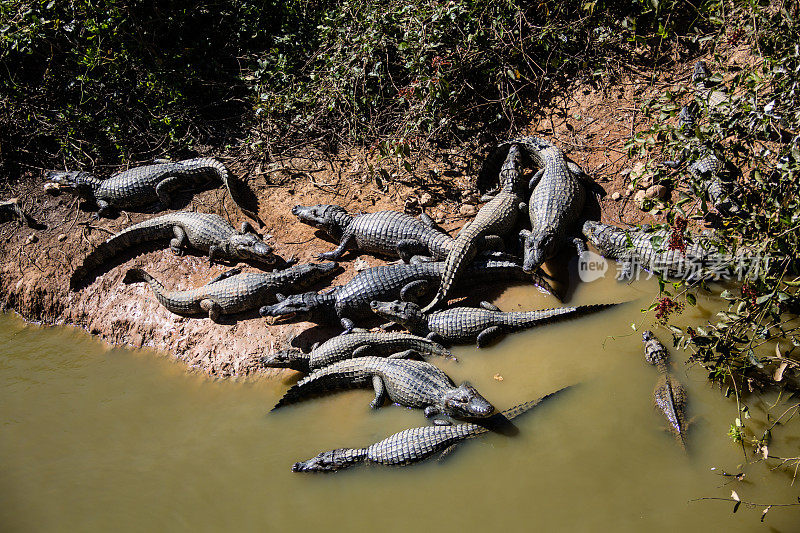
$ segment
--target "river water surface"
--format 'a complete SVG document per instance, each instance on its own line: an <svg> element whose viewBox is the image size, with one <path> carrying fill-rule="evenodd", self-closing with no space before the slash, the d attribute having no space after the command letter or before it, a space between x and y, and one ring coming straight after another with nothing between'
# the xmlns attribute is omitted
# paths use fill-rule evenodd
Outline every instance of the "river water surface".
<svg viewBox="0 0 800 533"><path fill-rule="evenodd" d="M629 286L606 279L578 286L569 303L633 301L618 308L509 336L490 349L455 348L461 363L435 361L458 382L467 378L501 410L569 385L575 386L517 419L518 436L489 435L465 443L442 464L435 461L405 468L357 467L331 475L292 474L290 465L333 447L364 447L400 430L426 424L421 412L389 405L377 411L369 410L370 391L351 391L311 400L268 414L269 409L295 379L288 371L284 380L210 381L154 353L109 349L78 330L30 326L11 315L0 315L0 422L0 530L5 531L275 531L279 530L426 531L800 531L800 508L773 508L761 525L761 509L740 508L735 515L729 502L689 500L704 497L729 497L733 489L745 500L761 503L797 503L800 481L791 487L791 472L770 472L764 463L745 464L744 450L726 435L737 414L736 402L708 383L701 368L686 368L684 354L671 349L674 372L688 389L690 426L687 453L678 448L651 402L657 370L644 362L640 333L630 329L631 322L641 323L656 284L647 280ZM503 310L550 307L554 303L528 287L512 287L496 301ZM770 450L779 455L798 455L800 432L796 423L777 431ZM680 319L687 324L703 323L722 303L702 296ZM758 433L764 429L764 409L776 397L750 398L752 418L745 422ZM745 471L742 482L720 473ZM660 329L659 335L669 347L669 334ZM781 402L770 413L782 413Z"/></svg>

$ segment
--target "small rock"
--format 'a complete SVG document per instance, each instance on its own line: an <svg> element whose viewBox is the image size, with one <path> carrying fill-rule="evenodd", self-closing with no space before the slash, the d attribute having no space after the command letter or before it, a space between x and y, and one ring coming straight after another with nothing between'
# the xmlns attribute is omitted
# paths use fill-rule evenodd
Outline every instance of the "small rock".
<svg viewBox="0 0 800 533"><path fill-rule="evenodd" d="M635 193L634 198L635 203L641 207L643 204L646 197L646 195L645 191L641 190L640 190Z"/></svg>
<svg viewBox="0 0 800 533"><path fill-rule="evenodd" d="M62 241L66 240L66 234L62 233L58 235L57 238L58 241Z"/></svg>
<svg viewBox="0 0 800 533"><path fill-rule="evenodd" d="M632 192L635 188L633 184L628 184L627 188L627 192L628 191Z"/></svg>
<svg viewBox="0 0 800 533"><path fill-rule="evenodd" d="M654 185L653 180L654 178L652 174L647 174L640 177L637 182L637 186L642 189L648 189Z"/></svg>
<svg viewBox="0 0 800 533"><path fill-rule="evenodd" d="M633 165L631 173L633 177L638 177L644 174L645 169L646 165L644 161L639 161Z"/></svg>
<svg viewBox="0 0 800 533"><path fill-rule="evenodd" d="M363 259L359 258L354 261L353 265L354 269L356 272L360 272L369 268L369 264Z"/></svg>
<svg viewBox="0 0 800 533"><path fill-rule="evenodd" d="M460 215L467 217L468 216L475 216L479 210L473 205L465 204L460 207L459 211Z"/></svg>
<svg viewBox="0 0 800 533"><path fill-rule="evenodd" d="M644 193L647 198L657 198L661 199L665 197L667 193L666 187L662 185L653 185L648 187Z"/></svg>
<svg viewBox="0 0 800 533"><path fill-rule="evenodd" d="M424 193L420 195L419 200L419 204L424 207L428 207L432 205L433 205L433 198L431 194L427 193Z"/></svg>
<svg viewBox="0 0 800 533"><path fill-rule="evenodd" d="M612 200L616 201L620 199L621 198L621 194L618 192L616 191L612 193L611 198Z"/></svg>
<svg viewBox="0 0 800 533"><path fill-rule="evenodd" d="M624 193L626 197L630 197L633 192L632 189L626 189L625 193Z"/></svg>
<svg viewBox="0 0 800 533"><path fill-rule="evenodd" d="M25 242L26 245L34 243L38 241L39 240L37 236L34 234L32 234L28 236Z"/></svg>

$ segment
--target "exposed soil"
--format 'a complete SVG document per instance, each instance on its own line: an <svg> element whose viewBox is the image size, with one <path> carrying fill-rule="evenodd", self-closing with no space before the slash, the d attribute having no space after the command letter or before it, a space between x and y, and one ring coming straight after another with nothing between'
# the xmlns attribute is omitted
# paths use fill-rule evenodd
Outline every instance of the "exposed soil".
<svg viewBox="0 0 800 533"><path fill-rule="evenodd" d="M48 228L36 231L10 222L0 226L1 242L0 293L5 306L32 321L79 326L111 343L135 348L147 346L169 353L188 366L215 376L247 375L257 369L257 357L290 342L305 348L328 332L307 323L269 325L256 314L233 318L227 324L215 324L206 318L178 317L160 306L144 284L126 286L121 282L127 268L141 266L170 288L188 288L199 285L231 267L224 265L209 266L205 257L191 255L176 257L168 249L146 252L108 271L79 292L69 292L69 275L91 249L111 234L153 215L127 212L112 220L95 220L92 213L79 210L77 200L69 195L53 197L42 191L43 175L25 177L1 195L18 197L25 209ZM424 209L447 230L458 229L468 217L459 214L464 203L475 202L474 183L482 154L466 149L462 152L439 152L433 157L420 157L410 173L390 158L380 158L370 151L358 149L335 157L309 154L266 164L253 157L222 158L256 195L264 225L262 232L282 257L296 256L300 261L313 261L315 253L331 250L335 245L316 236L314 229L297 222L289 210L296 204L336 203L352 211L369 212L384 209L419 211L418 202L425 192L432 196L432 204ZM544 111L526 132L550 138L609 193L600 203L601 220L616 224L634 224L658 219L658 213L644 213L635 206L628 188L630 169L638 162L629 160L623 143L648 125L639 110L641 99L687 85L692 66L688 61L680 71L658 76L655 83L651 73L626 72L623 83L599 88L581 84ZM222 188L186 197L181 208L226 215L236 227L245 219ZM348 254L342 264L346 269L331 284L343 284L355 274L355 267L373 266L384 262L372 256ZM376 178L378 168L387 169L383 178ZM748 61L746 54L739 54L738 61ZM611 199L614 192L620 192L619 200Z"/></svg>

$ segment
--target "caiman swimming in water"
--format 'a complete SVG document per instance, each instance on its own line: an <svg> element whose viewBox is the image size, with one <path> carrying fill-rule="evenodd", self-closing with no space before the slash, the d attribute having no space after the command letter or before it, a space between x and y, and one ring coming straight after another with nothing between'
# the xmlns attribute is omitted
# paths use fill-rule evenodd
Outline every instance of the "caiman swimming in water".
<svg viewBox="0 0 800 533"><path fill-rule="evenodd" d="M361 463L370 463L393 466L404 466L422 461L436 454L443 458L453 451L461 442L489 432L489 428L485 425L473 423L461 423L447 426L427 426L404 430L368 447L359 449L341 448L323 452L308 460L295 463L291 470L295 472L333 472ZM505 419L511 420L531 409L544 400L552 397L565 389L561 389L539 399L518 405L501 413Z"/></svg>
<svg viewBox="0 0 800 533"><path fill-rule="evenodd" d="M670 431L676 438L681 448L685 449L685 439L686 423L685 419L686 391L682 384L672 376L668 369L669 356L667 350L649 329L642 334L645 347L645 359L651 364L657 367L661 375L656 384L653 394L655 403L666 419Z"/></svg>

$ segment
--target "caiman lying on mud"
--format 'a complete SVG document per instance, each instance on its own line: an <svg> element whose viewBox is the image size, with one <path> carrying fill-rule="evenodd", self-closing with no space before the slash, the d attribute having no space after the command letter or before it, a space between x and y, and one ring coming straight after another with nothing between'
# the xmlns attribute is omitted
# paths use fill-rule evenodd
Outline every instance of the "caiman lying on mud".
<svg viewBox="0 0 800 533"><path fill-rule="evenodd" d="M577 307L566 307L524 312L503 312L491 304L483 301L484 308L458 307L435 312L426 315L417 304L409 302L389 302L373 301L370 306L376 314L401 325L413 333L435 341L447 344L475 342L479 348L487 346L505 334L534 327L551 321L557 317L587 312L606 308L616 304L602 304Z"/></svg>
<svg viewBox="0 0 800 533"><path fill-rule="evenodd" d="M578 236L578 222L584 211L587 185L598 188L605 194L599 186L590 180L576 164L567 161L562 151L548 141L532 137L528 137L509 142L518 144L537 165L539 169L530 181L529 186L532 190L528 205L531 230L522 230L519 235L523 241L524 253L523 269L528 272L532 272L562 249L567 242L575 242L580 253L583 245Z"/></svg>
<svg viewBox="0 0 800 533"><path fill-rule="evenodd" d="M370 301L400 299L404 301L416 300L436 287L447 267L445 262L424 262L417 264L397 264L375 267L362 271L346 284L326 293L308 293L287 297L274 305L262 307L260 311L262 316L304 320L330 324L341 323L347 332L354 328L354 320L373 317L370 307ZM539 276L524 273L518 264L507 261L479 259L468 268L462 281L531 280L544 292L553 293L546 281Z"/></svg>
<svg viewBox="0 0 800 533"><path fill-rule="evenodd" d="M37 222L27 213L23 210L17 198L12 198L4 201L0 201L0 223L10 221L16 219L21 225L23 224L30 228L38 229L43 227Z"/></svg>
<svg viewBox="0 0 800 533"><path fill-rule="evenodd" d="M321 344L315 344L310 353L304 353L297 349L289 348L261 358L260 361L263 366L274 368L288 368L307 373L342 360L366 356L404 358L416 355L423 356L433 355L456 360L447 349L437 343L422 337L398 332L378 332L357 330L347 334L337 336Z"/></svg>
<svg viewBox="0 0 800 533"><path fill-rule="evenodd" d="M308 460L295 463L291 470L295 472L331 472L347 468L359 463L371 463L392 466L404 466L422 461L438 453L443 459L462 442L491 431L485 426L474 423L462 423L448 426L427 426L404 430L366 448L355 449L341 448L323 452ZM518 405L501 413L508 420L513 419L531 409L542 401L551 397L566 389L561 389L539 399Z"/></svg>
<svg viewBox="0 0 800 533"><path fill-rule="evenodd" d="M337 390L374 387L376 397L369 405L375 409L383 405L387 397L391 402L408 407L423 408L426 418L441 414L460 419L485 418L493 414L496 409L466 381L457 387L447 375L435 366L423 361L374 357L361 357L337 362L312 373L290 388L272 410L299 401L309 396Z"/></svg>
<svg viewBox="0 0 800 533"><path fill-rule="evenodd" d="M52 171L48 173L46 188L50 190L69 192L98 207L97 216L105 216L116 210L146 207L160 202L162 209L168 209L171 204L172 196L176 191L222 182L234 199L230 186L230 173L223 163L211 158L199 158L180 161L159 161L153 164L134 168L114 174L104 181L87 172L79 171ZM239 206L245 214L257 220L257 215Z"/></svg>
<svg viewBox="0 0 800 533"><path fill-rule="evenodd" d="M125 284L147 282L160 303L170 311L182 315L192 315L207 313L209 318L216 322L222 314L233 314L255 309L274 298L276 293L283 291L304 290L326 276L332 275L339 265L334 262L318 264L302 264L271 273L243 273L239 267L222 274L201 287L182 291L167 291L162 284L143 270L136 268L128 270L124 279Z"/></svg>
<svg viewBox="0 0 800 533"><path fill-rule="evenodd" d="M112 258L127 252L142 243L169 240L169 248L179 256L185 248L191 248L208 253L210 264L216 259L252 261L267 266L275 265L276 260L271 247L258 236L248 222L244 222L241 231L237 231L228 221L218 215L184 211L172 213L149 219L129 227L102 243L89 254L71 276L72 289L76 289L89 273L105 268Z"/></svg>
<svg viewBox="0 0 800 533"><path fill-rule="evenodd" d="M339 240L339 245L335 250L317 255L320 259L333 260L339 259L347 249L356 249L363 252L399 257L407 263L415 255L429 256L436 260L443 260L452 246L453 238L437 228L428 215L421 215L419 219L397 211L382 211L357 215L352 215L340 206L323 204L311 206L295 206L292 211L302 222L323 230L333 238Z"/></svg>
<svg viewBox="0 0 800 533"><path fill-rule="evenodd" d="M657 272L667 277L680 278L690 281L715 277L725 272L728 266L723 256L718 253L718 249L709 243L707 239L694 235L690 242L684 241L685 249L669 249L669 243L672 230L662 230L654 232L631 231L597 222L588 221L583 224L583 233L604 257L623 262L623 273L627 276L634 276L634 268L642 268L651 272Z"/></svg>
<svg viewBox="0 0 800 533"><path fill-rule="evenodd" d="M665 417L670 431L675 437L681 447L685 449L685 436L686 426L685 417L686 391L682 384L672 376L668 369L669 355L665 348L651 331L644 331L642 335L645 346L645 359L651 364L655 365L661 374L656 384L653 394L656 405Z"/></svg>
<svg viewBox="0 0 800 533"><path fill-rule="evenodd" d="M521 153L519 146L512 144L500 171L501 187L497 195L480 209L476 216L461 229L448 253L438 290L431 302L423 310L427 312L445 303L453 288L477 254L481 246L485 246L487 238L499 238L508 233L514 228L520 213L526 207L522 196L523 186L520 174Z"/></svg>

